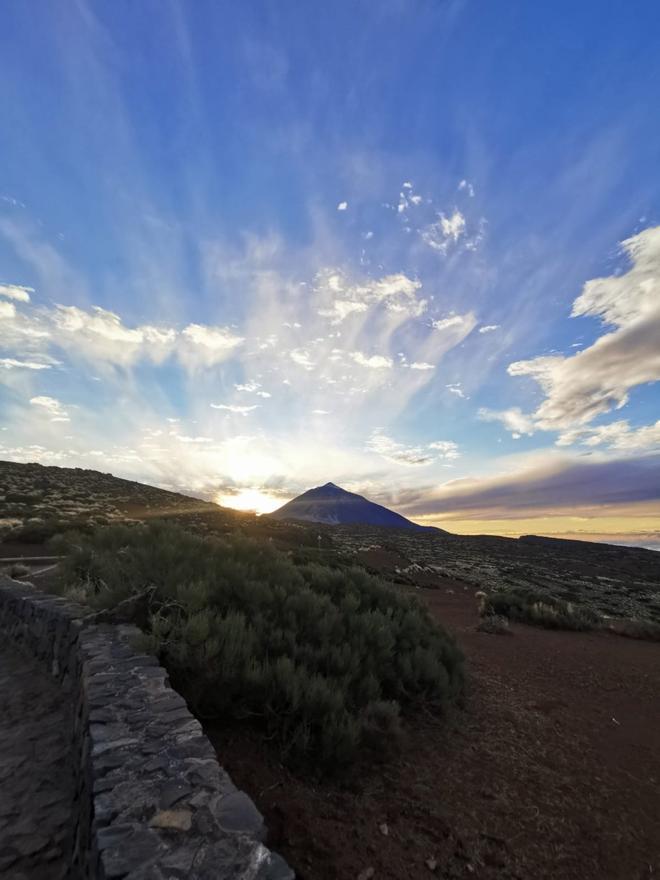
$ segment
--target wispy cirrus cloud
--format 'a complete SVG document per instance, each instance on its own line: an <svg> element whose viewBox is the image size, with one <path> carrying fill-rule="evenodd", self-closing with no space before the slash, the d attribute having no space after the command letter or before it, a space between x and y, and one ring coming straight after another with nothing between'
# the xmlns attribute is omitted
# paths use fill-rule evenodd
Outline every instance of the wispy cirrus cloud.
<svg viewBox="0 0 660 880"><path fill-rule="evenodd" d="M224 404L219 404L211 403L210 407L217 410L223 410L234 414L247 415L259 408L260 405L250 405Z"/></svg>

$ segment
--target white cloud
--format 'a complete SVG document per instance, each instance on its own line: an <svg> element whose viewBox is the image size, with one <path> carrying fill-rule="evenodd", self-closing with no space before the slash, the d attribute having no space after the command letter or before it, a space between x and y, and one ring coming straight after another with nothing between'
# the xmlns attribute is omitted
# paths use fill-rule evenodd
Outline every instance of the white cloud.
<svg viewBox="0 0 660 880"><path fill-rule="evenodd" d="M0 358L0 367L4 369L21 369L38 370L51 369L51 363L42 363L31 361L20 360L12 358Z"/></svg>
<svg viewBox="0 0 660 880"><path fill-rule="evenodd" d="M195 324L189 324L180 332L173 328L144 325L131 328L125 325L118 314L96 306L89 311L73 306L58 305L46 316L55 327L55 341L69 352L77 353L92 361L103 361L128 368L143 358L158 363L175 354L183 365L193 371L200 367L210 367L225 360L245 340L226 327Z"/></svg>
<svg viewBox="0 0 660 880"><path fill-rule="evenodd" d="M174 435L178 441L185 443L202 444L209 443L213 442L213 438L202 436L196 436L178 435Z"/></svg>
<svg viewBox="0 0 660 880"><path fill-rule="evenodd" d="M620 451L645 452L660 450L660 420L653 424L632 429L627 420L619 420L606 425L595 427L580 428L564 432L558 438L557 445L564 446L579 443L588 447L596 447L603 446Z"/></svg>
<svg viewBox="0 0 660 880"><path fill-rule="evenodd" d="M16 315L16 308L13 303L9 302L0 301L0 318L9 320L13 319Z"/></svg>
<svg viewBox="0 0 660 880"><path fill-rule="evenodd" d="M444 236L456 242L464 234L466 226L466 221L464 215L456 208L452 215L447 218L444 214L440 216L440 222Z"/></svg>
<svg viewBox="0 0 660 880"><path fill-rule="evenodd" d="M262 387L260 383L254 381L250 381L243 384L235 384L234 387L239 392L256 393L257 396L264 398L269 398L273 395L263 390L260 390Z"/></svg>
<svg viewBox="0 0 660 880"><path fill-rule="evenodd" d="M516 439L523 435L532 435L535 430L535 426L533 418L528 415L523 413L519 407L513 407L508 409L499 411L486 408L479 409L478 414L478 418L483 421L489 422L498 421L502 423L507 430L509 430Z"/></svg>
<svg viewBox="0 0 660 880"><path fill-rule="evenodd" d="M375 431L368 440L365 446L366 451L375 453L387 460L396 464L408 466L422 466L430 464L433 460L433 456L420 447L407 447L387 436L380 431Z"/></svg>
<svg viewBox="0 0 660 880"><path fill-rule="evenodd" d="M342 212L347 210L348 208L348 202L346 201L341 201L337 206L337 211L338 211Z"/></svg>
<svg viewBox="0 0 660 880"><path fill-rule="evenodd" d="M62 405L57 399L47 396L36 396L30 399L30 404L42 408L50 417L50 422L70 422L70 417Z"/></svg>
<svg viewBox="0 0 660 880"><path fill-rule="evenodd" d="M432 327L444 335L452 345L456 345L463 341L472 331L477 324L477 320L473 312L461 315L453 314L447 317L432 321Z"/></svg>
<svg viewBox="0 0 660 880"><path fill-rule="evenodd" d="M630 326L634 322L656 314L660 299L660 226L650 228L622 242L621 247L632 262L631 268L625 273L587 281L582 292L573 304L572 317L585 315L601 317L605 323L620 327Z"/></svg>
<svg viewBox="0 0 660 880"><path fill-rule="evenodd" d="M435 441L428 444L427 448L436 451L442 459L452 460L460 457L458 446L454 441Z"/></svg>
<svg viewBox="0 0 660 880"><path fill-rule="evenodd" d="M474 197L475 193L474 186L470 182L463 178L458 185L458 191L466 191L470 197Z"/></svg>
<svg viewBox="0 0 660 880"><path fill-rule="evenodd" d="M356 283L349 282L341 271L334 269L324 269L316 275L315 291L326 303L317 311L320 316L330 318L333 324L339 324L353 313L363 313L373 306L383 305L388 311L401 314L407 317L417 317L425 311L427 304L426 300L417 298L417 292L422 286L418 280L410 278L401 272Z"/></svg>
<svg viewBox="0 0 660 880"><path fill-rule="evenodd" d="M449 392L462 399L466 399L466 396L464 392L461 387L461 382L457 383L450 383L445 386L449 391Z"/></svg>
<svg viewBox="0 0 660 880"><path fill-rule="evenodd" d="M149 326L130 328L124 325L119 315L99 307L94 307L89 312L74 306L58 305L48 316L54 327L55 341L69 353L77 353L92 361L104 361L123 366L130 366L139 359L145 357L158 362L165 358L171 350L177 334L172 330L162 330Z"/></svg>
<svg viewBox="0 0 660 880"><path fill-rule="evenodd" d="M371 435L365 445L365 450L379 455L383 458L396 464L408 466L424 466L430 464L438 459L445 460L452 460L458 458L460 454L456 443L452 441L435 441L422 446L407 446L396 441L387 435L380 429L376 429Z"/></svg>
<svg viewBox="0 0 660 880"><path fill-rule="evenodd" d="M312 413L316 415L326 415L330 414L330 411L322 409L314 409L313 408Z"/></svg>
<svg viewBox="0 0 660 880"><path fill-rule="evenodd" d="M8 284L0 284L0 296L15 300L21 302L26 303L30 303L30 294L35 292L33 288L20 285Z"/></svg>
<svg viewBox="0 0 660 880"><path fill-rule="evenodd" d="M358 365L370 368L371 369L391 369L393 365L392 359L388 357L380 355L367 356L361 352L357 351L351 353L351 357Z"/></svg>
<svg viewBox="0 0 660 880"><path fill-rule="evenodd" d="M245 406L229 404L215 404L211 403L210 407L214 409L228 411L237 414L246 415L260 407L260 405Z"/></svg>
<svg viewBox="0 0 660 880"><path fill-rule="evenodd" d="M495 324L493 325L485 325L479 328L478 333L483 334L495 331L501 328L499 324Z"/></svg>
<svg viewBox="0 0 660 880"><path fill-rule="evenodd" d="M309 352L304 349L295 349L289 352L290 358L298 365L309 371L313 370L315 365L310 356Z"/></svg>
<svg viewBox="0 0 660 880"><path fill-rule="evenodd" d="M192 369L202 366L211 367L227 359L245 340L229 328L220 326L212 326L196 324L190 324L182 332L182 338L178 348L178 355L183 364Z"/></svg>
<svg viewBox="0 0 660 880"><path fill-rule="evenodd" d="M467 321L468 316L458 315L453 315L446 318L436 320L432 322L433 327L438 330L444 330L456 327L462 327Z"/></svg>
<svg viewBox="0 0 660 880"><path fill-rule="evenodd" d="M15 303L0 300L0 343L7 347L20 347L21 351L25 350L26 344L32 350L41 346L50 335L49 331L44 328L43 321L38 314L33 313L28 315L18 312Z"/></svg>
<svg viewBox="0 0 660 880"><path fill-rule="evenodd" d="M617 329L599 337L591 346L570 356L550 355L513 363L507 368L511 376L528 376L538 382L546 397L534 413L535 424L542 430L566 430L585 425L596 417L614 408L619 409L627 403L629 391L636 386L660 380L660 227L648 229L622 243L622 247L633 262L628 272L588 281L573 306L572 316L585 315L597 316Z"/></svg>
<svg viewBox="0 0 660 880"><path fill-rule="evenodd" d="M335 299L330 308L319 309L318 314L322 317L327 317L331 319L333 324L338 324L345 320L350 315L354 313L362 313L367 311L369 307L367 303L340 299Z"/></svg>
<svg viewBox="0 0 660 880"><path fill-rule="evenodd" d="M410 369L424 371L431 370L435 369L434 365L429 363L423 362L413 362L409 364Z"/></svg>
<svg viewBox="0 0 660 880"><path fill-rule="evenodd" d="M466 231L466 220L464 215L456 208L450 216L440 213L437 221L423 228L420 232L423 241L434 250L445 254L451 244L456 244Z"/></svg>

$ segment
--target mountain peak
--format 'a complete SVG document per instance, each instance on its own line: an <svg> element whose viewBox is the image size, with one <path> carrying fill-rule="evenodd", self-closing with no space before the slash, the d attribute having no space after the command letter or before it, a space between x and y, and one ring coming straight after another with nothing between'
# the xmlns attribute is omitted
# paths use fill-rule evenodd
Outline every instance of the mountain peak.
<svg viewBox="0 0 660 880"><path fill-rule="evenodd" d="M425 528L395 512L373 502L355 493L350 492L330 481L325 484L308 490L269 515L277 520L293 520L322 523L333 525L362 525L406 529L421 529Z"/></svg>

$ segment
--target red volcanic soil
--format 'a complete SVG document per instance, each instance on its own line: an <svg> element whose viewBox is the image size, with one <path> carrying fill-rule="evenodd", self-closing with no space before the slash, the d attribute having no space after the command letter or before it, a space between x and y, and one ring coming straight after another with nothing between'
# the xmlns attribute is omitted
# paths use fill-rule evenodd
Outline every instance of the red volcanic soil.
<svg viewBox="0 0 660 880"><path fill-rule="evenodd" d="M254 732L209 726L222 763L238 785L248 790L266 817L271 833L269 844L287 858L301 880L406 880L429 877L542 880L643 880L660 874L660 644L623 639L606 633L571 633L514 625L510 636L477 633L474 597L459 584L445 583L456 591L420 590L435 617L455 633L466 655L467 687L465 703L444 722L424 717L408 735L401 757L344 785L306 782L281 767L273 750Z"/></svg>

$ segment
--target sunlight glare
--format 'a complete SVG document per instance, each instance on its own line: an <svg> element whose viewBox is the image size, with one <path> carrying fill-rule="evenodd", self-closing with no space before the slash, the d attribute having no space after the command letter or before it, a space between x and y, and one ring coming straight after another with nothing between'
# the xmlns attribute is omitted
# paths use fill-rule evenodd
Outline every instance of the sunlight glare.
<svg viewBox="0 0 660 880"><path fill-rule="evenodd" d="M258 514L270 513L279 507L284 503L283 499L269 494L259 489L253 488L240 489L236 494L219 493L215 500L217 504L245 512L252 511Z"/></svg>

